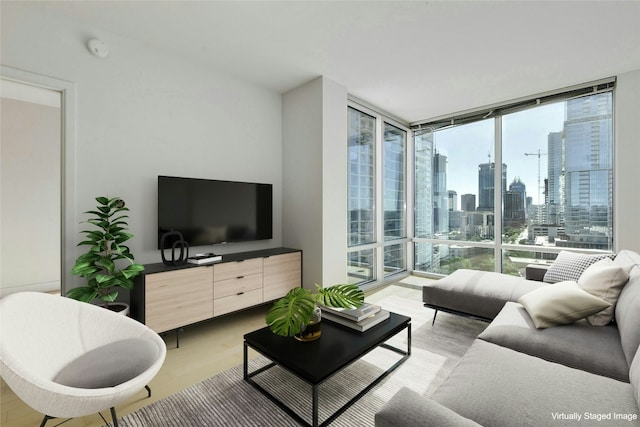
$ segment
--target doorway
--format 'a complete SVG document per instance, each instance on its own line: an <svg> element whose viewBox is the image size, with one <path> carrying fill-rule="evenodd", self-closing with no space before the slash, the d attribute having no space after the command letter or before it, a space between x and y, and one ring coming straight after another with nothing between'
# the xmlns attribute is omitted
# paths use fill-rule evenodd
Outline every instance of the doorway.
<svg viewBox="0 0 640 427"><path fill-rule="evenodd" d="M73 168L72 95L73 87L71 83L8 68L3 66L0 82L0 212L0 296L20 291L60 292L64 294L74 253L67 250L67 231L73 232L75 228L67 223L73 218L73 185L69 175Z"/></svg>

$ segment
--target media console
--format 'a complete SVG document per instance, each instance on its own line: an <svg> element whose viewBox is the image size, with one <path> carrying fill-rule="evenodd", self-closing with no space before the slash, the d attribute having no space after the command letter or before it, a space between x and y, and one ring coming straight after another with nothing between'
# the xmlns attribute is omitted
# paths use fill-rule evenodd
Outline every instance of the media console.
<svg viewBox="0 0 640 427"><path fill-rule="evenodd" d="M158 333L174 330L179 330L184 326L278 299L286 294L290 289L302 286L302 251L288 248L274 248L264 250L227 254L223 255L221 261L204 265L187 264L178 266L168 266L162 263L146 264L144 273L136 277L136 283L131 293L131 316Z"/></svg>

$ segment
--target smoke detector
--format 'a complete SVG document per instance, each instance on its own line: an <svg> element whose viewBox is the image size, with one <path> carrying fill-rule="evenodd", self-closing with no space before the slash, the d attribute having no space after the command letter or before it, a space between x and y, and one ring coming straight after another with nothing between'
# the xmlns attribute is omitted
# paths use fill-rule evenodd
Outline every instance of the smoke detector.
<svg viewBox="0 0 640 427"><path fill-rule="evenodd" d="M93 54L98 57L103 58L107 57L109 50L108 46L100 40L96 39L92 39L87 42L87 47L89 51Z"/></svg>

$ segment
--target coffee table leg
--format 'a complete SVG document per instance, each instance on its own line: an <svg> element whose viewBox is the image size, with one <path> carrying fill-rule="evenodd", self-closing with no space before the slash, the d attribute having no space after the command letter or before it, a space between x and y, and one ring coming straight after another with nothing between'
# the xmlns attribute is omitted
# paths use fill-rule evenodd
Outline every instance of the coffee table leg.
<svg viewBox="0 0 640 427"><path fill-rule="evenodd" d="M248 345L246 341L244 343L244 347L243 354L244 352L243 365L243 374L244 380L248 380Z"/></svg>
<svg viewBox="0 0 640 427"><path fill-rule="evenodd" d="M313 427L317 427L318 425L318 385L313 385L312 388L312 425Z"/></svg>

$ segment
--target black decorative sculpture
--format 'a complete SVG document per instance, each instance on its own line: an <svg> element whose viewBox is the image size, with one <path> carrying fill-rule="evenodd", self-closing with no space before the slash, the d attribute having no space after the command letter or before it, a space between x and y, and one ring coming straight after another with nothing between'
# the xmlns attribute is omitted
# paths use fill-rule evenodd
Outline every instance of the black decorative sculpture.
<svg viewBox="0 0 640 427"><path fill-rule="evenodd" d="M189 245L184 239L182 233L175 231L172 231L162 234L160 243L162 262L166 265L181 265L186 264L189 254ZM171 246L171 259L169 260L165 257L166 243L167 240L172 240L173 242ZM178 247L180 250L178 259L176 257L176 250Z"/></svg>

